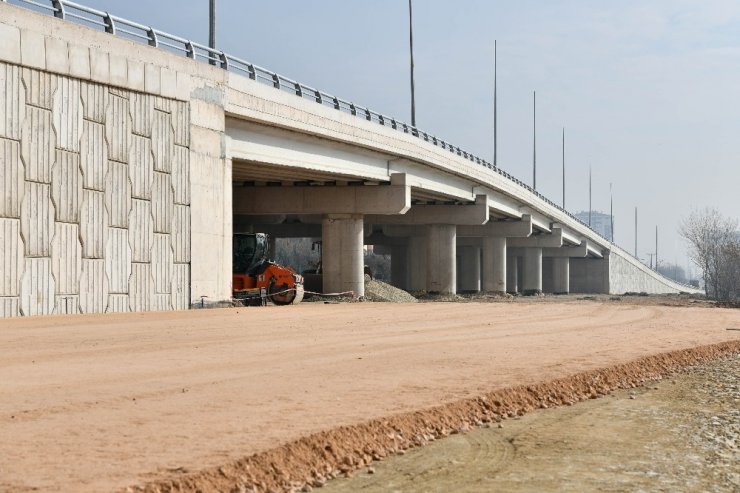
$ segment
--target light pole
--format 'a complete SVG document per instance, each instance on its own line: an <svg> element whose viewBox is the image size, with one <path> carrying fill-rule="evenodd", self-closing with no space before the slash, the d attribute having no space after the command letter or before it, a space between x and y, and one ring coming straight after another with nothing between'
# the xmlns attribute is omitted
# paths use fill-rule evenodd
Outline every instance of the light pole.
<svg viewBox="0 0 740 493"><path fill-rule="evenodd" d="M493 163L494 167L497 167L497 42L498 41L494 40L494 152Z"/></svg>
<svg viewBox="0 0 740 493"><path fill-rule="evenodd" d="M563 127L562 136L562 207L565 211L565 127Z"/></svg>
<svg viewBox="0 0 740 493"><path fill-rule="evenodd" d="M533 190L536 190L536 91L533 91Z"/></svg>
<svg viewBox="0 0 740 493"><path fill-rule="evenodd" d="M410 78L411 100L411 123L412 127L416 127L415 106L415 95L414 72L414 64L413 41L413 27L412 4L412 0L409 0L409 24L410 58Z"/></svg>
<svg viewBox="0 0 740 493"><path fill-rule="evenodd" d="M209 0L209 48L215 51L216 45L216 0ZM211 65L216 65L215 54L213 51L209 55L209 61Z"/></svg>

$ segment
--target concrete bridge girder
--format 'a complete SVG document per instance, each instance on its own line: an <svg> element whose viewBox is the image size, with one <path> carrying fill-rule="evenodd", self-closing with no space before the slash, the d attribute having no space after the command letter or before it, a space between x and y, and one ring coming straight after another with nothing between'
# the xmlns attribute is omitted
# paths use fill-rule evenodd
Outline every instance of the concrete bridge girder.
<svg viewBox="0 0 740 493"><path fill-rule="evenodd" d="M477 195L473 204L445 205L412 205L408 211L401 215L387 215L383 216L371 215L366 216L366 220L370 223L382 225L426 225L433 224L472 225L483 225L489 221L489 208L487 195Z"/></svg>
<svg viewBox="0 0 740 493"><path fill-rule="evenodd" d="M292 187L264 187L260 186L242 187L233 187L233 214L317 214L332 213L355 214L403 214L411 207L410 188L404 185L386 185L384 186L344 186L330 187L326 186Z"/></svg>

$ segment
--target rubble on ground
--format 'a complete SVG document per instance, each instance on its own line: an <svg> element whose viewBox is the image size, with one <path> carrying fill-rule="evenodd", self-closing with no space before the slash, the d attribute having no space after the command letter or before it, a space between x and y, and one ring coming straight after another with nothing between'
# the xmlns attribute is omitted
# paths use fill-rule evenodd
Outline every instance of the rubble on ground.
<svg viewBox="0 0 740 493"><path fill-rule="evenodd" d="M365 286L365 298L367 301L400 303L413 303L418 302L416 298L407 292L382 281L371 279L366 275Z"/></svg>

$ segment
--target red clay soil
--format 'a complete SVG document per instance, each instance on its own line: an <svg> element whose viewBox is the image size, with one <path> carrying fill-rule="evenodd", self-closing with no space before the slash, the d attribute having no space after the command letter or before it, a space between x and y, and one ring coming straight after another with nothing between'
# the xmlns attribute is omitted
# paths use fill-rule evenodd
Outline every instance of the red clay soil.
<svg viewBox="0 0 740 493"><path fill-rule="evenodd" d="M634 384L698 360L738 350L740 333L725 329L740 327L740 311L727 309L644 306L583 301L560 303L434 303L403 305L360 303L341 305L304 304L299 306L95 316L43 317L0 321L0 491L115 491L137 484L148 490L220 491L298 487L308 481L317 484L327 477L408 446L481 422L534 408L597 395L615 387ZM696 351L680 352L700 346L711 346Z"/></svg>

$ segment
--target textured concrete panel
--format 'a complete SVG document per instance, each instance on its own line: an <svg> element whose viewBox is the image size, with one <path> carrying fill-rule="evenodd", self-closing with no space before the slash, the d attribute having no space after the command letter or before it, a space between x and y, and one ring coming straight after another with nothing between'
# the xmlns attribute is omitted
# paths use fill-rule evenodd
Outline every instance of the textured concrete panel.
<svg viewBox="0 0 740 493"><path fill-rule="evenodd" d="M108 87L108 91L111 95L120 97L125 99L129 99L130 97L130 93L128 90L115 87Z"/></svg>
<svg viewBox="0 0 740 493"><path fill-rule="evenodd" d="M56 294L79 294L79 279L81 272L81 247L79 239L79 226L76 224L62 223L55 223L55 233L52 243L51 254L52 252L52 270L56 283Z"/></svg>
<svg viewBox="0 0 740 493"><path fill-rule="evenodd" d="M108 289L110 293L128 293L128 283L131 272L131 250L128 237L129 233L127 229L109 228L107 236L105 262L106 268L106 275L108 279Z"/></svg>
<svg viewBox="0 0 740 493"><path fill-rule="evenodd" d="M172 108L174 101L167 98L157 96L153 98L154 100L154 105L155 109L163 112L170 113L172 112Z"/></svg>
<svg viewBox="0 0 740 493"><path fill-rule="evenodd" d="M0 318L7 318L20 316L19 297L0 297Z"/></svg>
<svg viewBox="0 0 740 493"><path fill-rule="evenodd" d="M108 213L108 225L113 227L128 228L128 218L131 207L131 185L129 177L128 165L109 160L105 191L106 197L106 206Z"/></svg>
<svg viewBox="0 0 740 493"><path fill-rule="evenodd" d="M89 48L85 46L70 44L69 47L69 55L70 67L69 74L70 76L84 80L90 79L91 74L90 59L90 51L96 48Z"/></svg>
<svg viewBox="0 0 740 493"><path fill-rule="evenodd" d="M175 262L190 262L190 210L189 206L179 205L174 206L172 233L172 243Z"/></svg>
<svg viewBox="0 0 740 493"><path fill-rule="evenodd" d="M189 163L190 151L185 147L177 145L173 147L172 174L172 178L174 193L174 202L178 204L190 205L190 168Z"/></svg>
<svg viewBox="0 0 740 493"><path fill-rule="evenodd" d="M139 91L145 91L145 82L144 63L129 59L127 60L128 66L128 81L127 87Z"/></svg>
<svg viewBox="0 0 740 493"><path fill-rule="evenodd" d="M84 119L90 120L101 124L105 122L107 97L107 87L98 84L87 82L81 82L81 95L83 106L83 115Z"/></svg>
<svg viewBox="0 0 740 493"><path fill-rule="evenodd" d="M152 250L152 262L151 260L154 282L154 289L155 293L170 293L171 289L173 262L173 253L171 243L171 235L154 233L154 240Z"/></svg>
<svg viewBox="0 0 740 493"><path fill-rule="evenodd" d="M152 144L154 155L154 170L169 173L172 169L172 159L174 131L172 125L170 114L155 109L154 113L152 133Z"/></svg>
<svg viewBox="0 0 740 493"><path fill-rule="evenodd" d="M105 180L108 169L107 150L107 143L105 139L105 128L103 124L87 120L83 120L83 131L81 141L81 151L80 162L83 178L83 188L101 191L105 191Z"/></svg>
<svg viewBox="0 0 740 493"><path fill-rule="evenodd" d="M110 77L109 54L99 49L90 49L90 65L91 77L94 81L105 84L109 83Z"/></svg>
<svg viewBox="0 0 740 493"><path fill-rule="evenodd" d="M24 240L24 249L26 257L50 257L51 238L54 231L54 209L50 194L50 185L26 181L21 210L21 233Z"/></svg>
<svg viewBox="0 0 740 493"><path fill-rule="evenodd" d="M57 84L57 76L49 73L27 68L22 68L22 79L25 92L25 98L26 104L35 106L50 110L53 108L53 96L56 90Z"/></svg>
<svg viewBox="0 0 740 493"><path fill-rule="evenodd" d="M53 313L58 315L67 314L76 314L80 313L79 301L79 295L56 295L55 300L55 307Z"/></svg>
<svg viewBox="0 0 740 493"><path fill-rule="evenodd" d="M0 296L19 296L20 279L22 274L24 257L22 240L20 234L20 221L17 219L12 219L0 218Z"/></svg>
<svg viewBox="0 0 740 493"><path fill-rule="evenodd" d="M153 166L153 156L151 147L151 139L137 135L132 135L129 162L129 167L130 179L132 187L132 197L142 199L151 200L152 196Z"/></svg>
<svg viewBox="0 0 740 493"><path fill-rule="evenodd" d="M82 202L80 214L80 237L82 244L82 257L90 259L100 259L104 258L106 234L107 232L107 217L105 207L105 194L102 192L84 189L82 193Z"/></svg>
<svg viewBox="0 0 740 493"><path fill-rule="evenodd" d="M173 267L172 285L171 290L172 307L176 310L184 310L189 308L190 298L190 265L186 263L176 263Z"/></svg>
<svg viewBox="0 0 740 493"><path fill-rule="evenodd" d="M129 304L132 311L144 311L149 310L154 295L151 263L140 263L134 262L132 265L132 272L129 284Z"/></svg>
<svg viewBox="0 0 740 493"><path fill-rule="evenodd" d="M161 233L172 233L172 223L174 203L174 195L172 187L172 179L171 174L155 172L152 191L152 206L154 222L154 232Z"/></svg>
<svg viewBox="0 0 740 493"><path fill-rule="evenodd" d="M21 29L21 39L20 43L21 55L21 64L25 67L35 67L44 70L46 65L45 56L45 43L43 34L27 29Z"/></svg>
<svg viewBox="0 0 740 493"><path fill-rule="evenodd" d="M16 66L0 63L0 137L18 140L20 139L21 122L23 121L24 109L20 68Z"/></svg>
<svg viewBox="0 0 740 493"><path fill-rule="evenodd" d="M69 73L69 51L67 42L57 37L46 37L45 42L46 70L66 75Z"/></svg>
<svg viewBox="0 0 740 493"><path fill-rule="evenodd" d="M172 311L172 295L168 293L154 293L150 303L149 310L154 311Z"/></svg>
<svg viewBox="0 0 740 493"><path fill-rule="evenodd" d="M129 229L130 231L129 240L132 252L132 260L135 262L150 262L153 236L152 204L150 201L133 199L131 211L129 218Z"/></svg>
<svg viewBox="0 0 740 493"><path fill-rule="evenodd" d="M52 184L51 188L52 198L54 202L57 221L75 223L79 223L79 218L80 206L82 198L82 176L79 163L80 159L80 154L57 149L56 154L56 162L52 170Z"/></svg>
<svg viewBox="0 0 740 493"><path fill-rule="evenodd" d="M47 183L51 183L51 171L55 158L55 144L56 138L53 127L51 111L31 106L26 106L24 122L22 128L21 154L25 167L25 180Z"/></svg>
<svg viewBox="0 0 740 493"><path fill-rule="evenodd" d="M55 302L55 282L51 272L51 258L26 258L25 262L24 273L21 282L21 312L26 316L52 314Z"/></svg>
<svg viewBox="0 0 740 493"><path fill-rule="evenodd" d="M9 218L20 218L20 209L24 178L24 171L20 157L19 143L15 141L0 138L0 217Z"/></svg>
<svg viewBox="0 0 740 493"><path fill-rule="evenodd" d="M82 124L83 116L81 94L81 84L79 80L63 77L59 77L53 103L54 125L56 133L56 144L57 148L75 152L80 152L80 142L82 131Z"/></svg>
<svg viewBox="0 0 740 493"><path fill-rule="evenodd" d="M190 125L189 102L175 101L172 105L172 122L174 130L174 144L187 147L189 146L190 136Z"/></svg>
<svg viewBox="0 0 740 493"><path fill-rule="evenodd" d="M106 313L120 313L129 312L130 308L129 304L130 302L128 294L109 294L108 299L108 305L106 309Z"/></svg>
<svg viewBox="0 0 740 493"><path fill-rule="evenodd" d="M111 53L109 61L110 79L111 84L122 86L126 86L128 81L128 65L125 57Z"/></svg>
<svg viewBox="0 0 740 493"><path fill-rule="evenodd" d="M108 302L108 282L106 276L106 271L105 260L101 259L86 259L82 258L82 264L80 282L80 308L83 313L105 313Z"/></svg>
<svg viewBox="0 0 740 493"><path fill-rule="evenodd" d="M145 65L145 92L155 94L159 94L161 85L161 71L159 66L149 63Z"/></svg>
<svg viewBox="0 0 740 493"><path fill-rule="evenodd" d="M130 134L131 132L131 121L129 113L129 100L110 94L108 98L108 103L105 122L106 128L106 136L108 144L108 159L126 163L128 162Z"/></svg>
<svg viewBox="0 0 740 493"><path fill-rule="evenodd" d="M152 122L154 114L154 97L146 94L136 93L132 93L130 100L130 110L132 122L132 132L137 135L148 137L152 137Z"/></svg>

